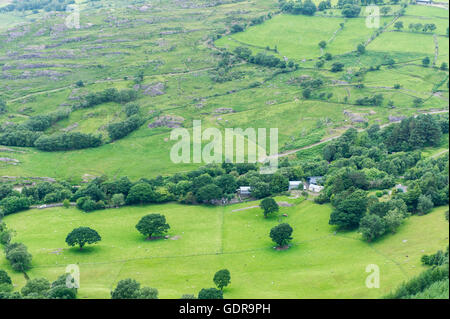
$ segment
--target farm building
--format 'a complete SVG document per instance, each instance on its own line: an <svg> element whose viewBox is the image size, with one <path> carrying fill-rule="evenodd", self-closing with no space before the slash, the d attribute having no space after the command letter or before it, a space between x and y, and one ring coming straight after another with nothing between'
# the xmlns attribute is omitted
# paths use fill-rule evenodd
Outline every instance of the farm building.
<svg viewBox="0 0 450 319"><path fill-rule="evenodd" d="M303 190L306 190L306 186L304 185L302 181L289 181L289 191L291 190L295 190L299 189L299 186L303 185Z"/></svg>
<svg viewBox="0 0 450 319"><path fill-rule="evenodd" d="M319 185L311 184L310 183L308 190L312 192L317 192L317 193L323 190L324 187Z"/></svg>
<svg viewBox="0 0 450 319"><path fill-rule="evenodd" d="M323 176L313 176L308 178L308 190L312 192L318 192L322 191L324 187L320 185L319 185L322 181L323 180Z"/></svg>
<svg viewBox="0 0 450 319"><path fill-rule="evenodd" d="M395 189L398 191L405 193L407 192L408 188L407 186L400 184L399 184L395 186Z"/></svg>
<svg viewBox="0 0 450 319"><path fill-rule="evenodd" d="M317 185L321 183L323 179L323 176L313 176L308 178L308 183L311 184Z"/></svg>
<svg viewBox="0 0 450 319"><path fill-rule="evenodd" d="M242 186L238 189L238 193L241 195L249 196L251 193L251 187L249 186Z"/></svg>

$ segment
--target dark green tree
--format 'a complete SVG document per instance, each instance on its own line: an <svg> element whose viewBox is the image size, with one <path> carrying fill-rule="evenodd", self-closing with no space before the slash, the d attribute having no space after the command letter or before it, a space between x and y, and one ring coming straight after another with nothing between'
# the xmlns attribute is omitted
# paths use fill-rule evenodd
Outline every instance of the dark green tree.
<svg viewBox="0 0 450 319"><path fill-rule="evenodd" d="M151 239L153 234L163 234L167 232L170 227L166 222L165 216L158 214L150 214L145 216L140 220L136 226L136 228L138 231L149 239Z"/></svg>
<svg viewBox="0 0 450 319"><path fill-rule="evenodd" d="M286 223L282 223L272 228L270 232L270 236L273 241L279 246L277 247L283 247L287 245L292 239L291 235L292 235L293 230L291 226L290 225Z"/></svg>
<svg viewBox="0 0 450 319"><path fill-rule="evenodd" d="M360 222L360 227L359 229L364 239L370 242L377 238L382 236L386 231L386 224L383 218L373 214L370 214L363 217Z"/></svg>
<svg viewBox="0 0 450 319"><path fill-rule="evenodd" d="M78 227L80 228L76 228L70 232L67 236L65 241L69 246L73 246L78 245L81 251L86 244L92 244L101 241L101 237L98 233L98 232L88 227Z"/></svg>
<svg viewBox="0 0 450 319"><path fill-rule="evenodd" d="M139 204L150 203L154 202L155 198L155 194L154 190L148 183L142 182L137 184L132 187L131 188L128 195L126 199L127 204Z"/></svg>
<svg viewBox="0 0 450 319"><path fill-rule="evenodd" d="M330 216L329 225L336 225L342 228L350 229L354 229L358 227L361 219L366 212L367 208L367 196L365 191L361 190L356 190L352 188L348 190L335 195L331 202L334 207L334 209Z"/></svg>
<svg viewBox="0 0 450 319"><path fill-rule="evenodd" d="M211 288L205 289L205 288L201 290L198 295L198 299L223 299L223 292L220 290L215 288Z"/></svg>
<svg viewBox="0 0 450 319"><path fill-rule="evenodd" d="M140 291L140 282L139 284L136 280L129 278L128 279L120 280L117 285L115 289L111 292L111 299L136 299L139 297Z"/></svg>
<svg viewBox="0 0 450 319"><path fill-rule="evenodd" d="M266 219L268 215L279 211L279 206L276 201L272 198L269 197L262 200L260 206L263 210L264 212L264 216Z"/></svg>
<svg viewBox="0 0 450 319"><path fill-rule="evenodd" d="M215 273L213 280L217 287L221 290L223 290L223 288L229 285L231 280L231 276L229 270L225 269L222 269Z"/></svg>

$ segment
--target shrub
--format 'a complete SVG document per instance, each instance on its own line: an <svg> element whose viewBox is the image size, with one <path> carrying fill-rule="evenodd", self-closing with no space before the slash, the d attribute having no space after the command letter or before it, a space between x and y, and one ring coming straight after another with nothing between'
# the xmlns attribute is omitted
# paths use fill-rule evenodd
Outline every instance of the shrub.
<svg viewBox="0 0 450 319"><path fill-rule="evenodd" d="M207 289L203 289L199 292L198 297L198 299L223 299L223 293L222 291L215 288L209 288Z"/></svg>

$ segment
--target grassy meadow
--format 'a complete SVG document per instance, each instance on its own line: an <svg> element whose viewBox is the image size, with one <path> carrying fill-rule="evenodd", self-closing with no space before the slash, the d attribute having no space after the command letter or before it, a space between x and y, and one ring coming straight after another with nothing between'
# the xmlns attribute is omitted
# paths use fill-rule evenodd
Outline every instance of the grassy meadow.
<svg viewBox="0 0 450 319"><path fill-rule="evenodd" d="M29 211L9 216L4 221L17 232L14 239L27 245L33 256L33 267L28 274L31 278L43 276L53 280L65 271L66 264L76 264L81 268L79 298L108 298L110 291L120 279L131 277L146 285L158 288L161 298L178 298L185 293L197 293L201 288L213 286L212 277L217 269L228 268L232 275L231 286L225 289L225 298L346 298L376 298L385 294L402 282L422 271L420 257L442 248L448 240L448 226L444 218L444 212L448 207L435 208L429 215L410 217L396 234L389 235L373 243L364 242L356 232L335 232L335 227L327 225L331 208L328 204L321 206L300 198L295 200L281 197L277 200L290 201L294 206L282 207L278 215L264 219L260 208L237 210L254 206L256 201L223 207L185 206L176 204L130 207L85 213L73 208L61 208ZM155 212L164 214L171 227L168 233L169 239L147 241L134 227L143 215ZM88 225L97 230L102 237L102 241L81 251L77 248L68 248L63 239L74 227ZM268 235L270 228L277 224L281 220L288 222L294 229L292 247L284 251L275 251ZM368 263L380 266L380 289L368 289L365 285L365 280L368 275L365 270ZM12 271L2 255L0 259L0 266L12 274L13 281L19 289L25 282L23 275Z"/></svg>

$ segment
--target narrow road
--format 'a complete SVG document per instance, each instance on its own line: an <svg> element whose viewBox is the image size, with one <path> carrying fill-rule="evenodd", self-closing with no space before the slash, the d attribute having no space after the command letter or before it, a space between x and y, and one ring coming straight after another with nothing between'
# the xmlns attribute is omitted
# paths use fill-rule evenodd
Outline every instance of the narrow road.
<svg viewBox="0 0 450 319"><path fill-rule="evenodd" d="M449 152L449 150L447 149L445 150L444 150L432 155L431 158L437 158L444 154Z"/></svg>

